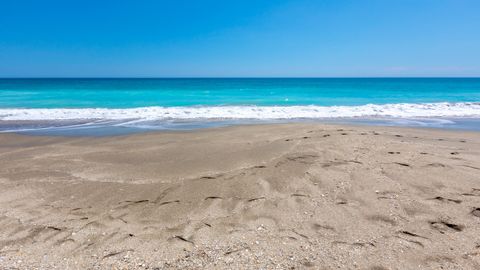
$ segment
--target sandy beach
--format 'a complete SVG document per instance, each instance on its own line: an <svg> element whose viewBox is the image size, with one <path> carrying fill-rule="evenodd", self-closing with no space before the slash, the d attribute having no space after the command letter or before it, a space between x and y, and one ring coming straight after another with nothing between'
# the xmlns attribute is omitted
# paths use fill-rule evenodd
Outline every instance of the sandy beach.
<svg viewBox="0 0 480 270"><path fill-rule="evenodd" d="M162 132L111 137L55 137L0 134L0 269L373 269L480 269L480 134L473 132L399 128L310 124L280 124L275 125L241 126L182 132Z"/></svg>

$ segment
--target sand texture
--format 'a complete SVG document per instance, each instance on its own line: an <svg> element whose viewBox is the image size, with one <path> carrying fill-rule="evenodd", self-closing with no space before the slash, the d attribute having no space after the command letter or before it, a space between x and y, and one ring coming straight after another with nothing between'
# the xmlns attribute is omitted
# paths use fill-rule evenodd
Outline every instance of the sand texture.
<svg viewBox="0 0 480 270"><path fill-rule="evenodd" d="M469 132L377 127L344 126L313 124L283 124L276 125L242 126L186 132L153 133L103 138L76 138L42 137L0 134L0 269L373 269L480 269L480 133Z"/></svg>

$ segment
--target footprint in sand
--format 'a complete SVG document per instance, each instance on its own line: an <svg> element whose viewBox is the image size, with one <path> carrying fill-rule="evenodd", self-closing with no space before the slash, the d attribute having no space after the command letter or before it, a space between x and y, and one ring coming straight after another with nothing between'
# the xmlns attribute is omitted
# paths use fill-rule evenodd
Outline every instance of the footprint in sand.
<svg viewBox="0 0 480 270"><path fill-rule="evenodd" d="M406 167L410 167L410 165L406 163L398 162L394 162L394 164L395 164Z"/></svg>
<svg viewBox="0 0 480 270"><path fill-rule="evenodd" d="M458 232L463 231L463 230L465 227L466 226L452 223L445 221L431 221L429 222L432 228L438 231L443 234L448 230L450 230Z"/></svg>
<svg viewBox="0 0 480 270"><path fill-rule="evenodd" d="M177 235L172 238L176 239L181 240L181 241L189 243L193 245L194 245L194 242L190 240L189 240L186 238L182 236L178 235Z"/></svg>
<svg viewBox="0 0 480 270"><path fill-rule="evenodd" d="M471 192L462 193L461 195L466 196L480 196L480 189L476 188L472 188L471 191Z"/></svg>
<svg viewBox="0 0 480 270"><path fill-rule="evenodd" d="M399 233L409 236L414 237L426 239L428 240L429 238L419 235L415 233L409 232L411 231L401 230L403 231L399 231Z"/></svg>
<svg viewBox="0 0 480 270"><path fill-rule="evenodd" d="M394 220L386 216L382 215L369 215L368 217L367 215L367 220L376 221L382 222L388 224L392 226L396 226L397 224L398 223Z"/></svg>
<svg viewBox="0 0 480 270"><path fill-rule="evenodd" d="M473 215L480 218L480 208L476 208L472 210L471 213Z"/></svg>
<svg viewBox="0 0 480 270"><path fill-rule="evenodd" d="M165 205L173 203L180 203L180 200L175 200L171 201L167 201L158 203L159 206Z"/></svg>
<svg viewBox="0 0 480 270"><path fill-rule="evenodd" d="M220 199L224 199L222 197L216 196L211 196L207 197L203 200L209 200Z"/></svg>
<svg viewBox="0 0 480 270"><path fill-rule="evenodd" d="M457 204L459 204L463 201L462 200L454 199L445 198L441 196L436 196L438 197L435 197L428 200L437 200L443 202L453 202Z"/></svg>
<svg viewBox="0 0 480 270"><path fill-rule="evenodd" d="M252 202L260 200L264 200L267 198L265 197L258 197L256 198L252 198L247 200L247 202Z"/></svg>
<svg viewBox="0 0 480 270"><path fill-rule="evenodd" d="M312 223L314 224L311 224L312 229L317 230L315 231L325 230L332 231L336 231L334 227L327 225L323 225L316 223Z"/></svg>

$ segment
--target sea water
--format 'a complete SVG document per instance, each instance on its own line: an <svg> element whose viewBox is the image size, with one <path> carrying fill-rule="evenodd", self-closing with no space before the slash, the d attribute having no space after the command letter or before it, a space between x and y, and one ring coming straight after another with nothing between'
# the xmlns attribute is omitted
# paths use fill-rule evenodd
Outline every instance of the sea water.
<svg viewBox="0 0 480 270"><path fill-rule="evenodd" d="M249 123L273 123L291 121L301 121L437 127L480 130L480 78L241 78L202 78L180 79L0 79L0 132L25 132L41 134L78 135L90 135L121 134L148 130L185 129Z"/></svg>

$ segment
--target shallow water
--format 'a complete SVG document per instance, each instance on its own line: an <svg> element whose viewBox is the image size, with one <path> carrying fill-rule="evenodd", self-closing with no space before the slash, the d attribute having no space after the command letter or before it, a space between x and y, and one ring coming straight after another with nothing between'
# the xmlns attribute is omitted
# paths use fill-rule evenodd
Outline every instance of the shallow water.
<svg viewBox="0 0 480 270"><path fill-rule="evenodd" d="M414 126L478 130L480 115L480 78L345 78L325 79L306 78L302 79L0 79L0 132L26 132L36 134L82 135L111 135L154 130L180 130L240 124L304 121L382 125Z"/></svg>
<svg viewBox="0 0 480 270"><path fill-rule="evenodd" d="M354 119L344 118L326 119L301 119L279 120L220 120L204 121L200 120L166 121L147 121L141 124L130 125L117 121L77 122L67 121L33 121L28 123L12 121L0 121L0 130L5 130L2 132L12 132L31 135L68 136L93 136L97 137L108 136L124 135L154 131L183 131L207 128L223 127L237 125L291 123L309 123L332 124L366 125L373 126L396 126L409 127L432 128L448 129L474 131L480 131L480 118L438 118L434 119L422 118L417 119L387 118L358 118Z"/></svg>

